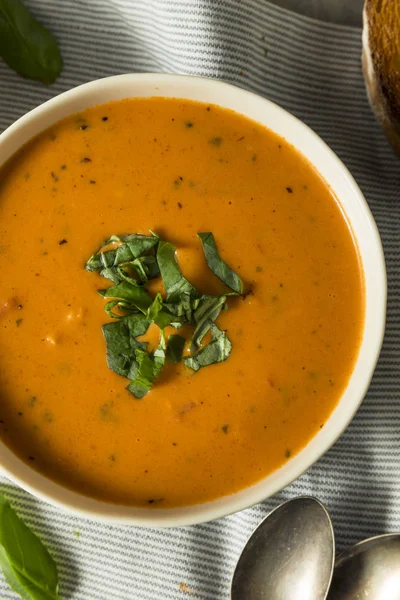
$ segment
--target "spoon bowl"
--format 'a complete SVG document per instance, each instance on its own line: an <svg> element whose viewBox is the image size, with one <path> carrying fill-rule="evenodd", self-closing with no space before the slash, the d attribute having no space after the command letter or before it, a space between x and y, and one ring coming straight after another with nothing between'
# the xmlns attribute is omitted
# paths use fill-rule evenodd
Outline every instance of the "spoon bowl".
<svg viewBox="0 0 400 600"><path fill-rule="evenodd" d="M332 576L335 556L334 534L331 520L323 504L311 497L299 497L284 503L271 512L255 530L243 550L234 573L231 589L231 600L302 600L326 600Z"/></svg>
<svg viewBox="0 0 400 600"><path fill-rule="evenodd" d="M331 588L327 600L400 600L400 534L385 534L368 539L356 544L339 555L336 561Z"/></svg>

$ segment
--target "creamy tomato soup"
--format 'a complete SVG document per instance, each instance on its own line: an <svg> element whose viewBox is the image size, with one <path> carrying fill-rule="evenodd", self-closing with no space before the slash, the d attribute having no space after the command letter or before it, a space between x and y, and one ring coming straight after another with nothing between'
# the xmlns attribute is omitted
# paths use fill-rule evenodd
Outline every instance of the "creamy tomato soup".
<svg viewBox="0 0 400 600"><path fill-rule="evenodd" d="M2 270L0 281L0 436L21 459L48 477L73 490L111 503L171 507L203 502L238 491L271 473L300 451L322 427L334 409L352 373L361 340L364 318L364 284L358 251L337 200L312 166L288 143L264 127L228 110L184 100L156 98L126 100L97 106L59 122L26 145L2 168L0 183L0 251ZM197 232L213 232L221 257L242 277L247 294L229 300L229 309L220 314L217 325L228 333L233 349L226 361L193 372L182 363L166 365L149 393L139 400L126 390L127 379L108 369L102 327L109 320L97 290L112 284L98 274L85 271L85 262L111 234L149 233L149 229L175 244L182 272L202 293L219 294L225 287L207 266Z"/></svg>

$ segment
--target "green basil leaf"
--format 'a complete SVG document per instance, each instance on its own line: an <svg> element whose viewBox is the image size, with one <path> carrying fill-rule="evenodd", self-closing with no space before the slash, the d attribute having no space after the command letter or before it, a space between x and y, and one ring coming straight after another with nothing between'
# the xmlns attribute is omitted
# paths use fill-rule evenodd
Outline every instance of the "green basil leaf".
<svg viewBox="0 0 400 600"><path fill-rule="evenodd" d="M155 320L159 314L163 307L163 301L162 297L160 293L157 293L152 303L149 307L147 311L146 316L149 321L155 321Z"/></svg>
<svg viewBox="0 0 400 600"><path fill-rule="evenodd" d="M159 239L156 235L148 236L137 234L130 234L119 236L113 235L105 241L97 252L90 257L85 266L86 270L91 271L98 271L112 267L116 267L124 263L132 262L153 248L158 244ZM112 244L119 244L118 246L103 251L101 250Z"/></svg>
<svg viewBox="0 0 400 600"><path fill-rule="evenodd" d="M168 302L164 302L164 306L166 310L167 310L176 317L179 318L183 318L184 312L181 302L173 303Z"/></svg>
<svg viewBox="0 0 400 600"><path fill-rule="evenodd" d="M148 393L152 386L154 379L154 366L152 358L146 351L142 351L139 349L136 354L136 358L138 366L137 374L133 380L127 385L126 389L132 393L137 399L141 399Z"/></svg>
<svg viewBox="0 0 400 600"><path fill-rule="evenodd" d="M180 363L182 359L183 352L186 341L185 338L177 334L169 335L168 342L166 353L166 361L172 363Z"/></svg>
<svg viewBox="0 0 400 600"><path fill-rule="evenodd" d="M104 241L98 251L91 256L85 265L85 269L90 272L100 271L102 269L114 266L115 253L115 249L111 249L103 252L102 249L115 243L120 243L120 238L116 236L112 236Z"/></svg>
<svg viewBox="0 0 400 600"><path fill-rule="evenodd" d="M194 319L196 323L196 327L192 338L190 351L193 355L200 346L202 340L210 328L212 324L218 317L226 301L226 296L224 295L219 297L204 295L200 299L199 304L194 313Z"/></svg>
<svg viewBox="0 0 400 600"><path fill-rule="evenodd" d="M145 351L139 348L136 349L136 360L138 364L138 368L136 376L128 385L126 389L130 391L137 399L143 398L150 390L154 382L165 362L165 350L166 346L164 333L161 332L159 344L153 356L152 356Z"/></svg>
<svg viewBox="0 0 400 600"><path fill-rule="evenodd" d="M100 271L100 275L107 279L111 280L114 284L119 284L122 280L122 279L119 274L118 269L118 267L110 266L112 267L107 267L101 270Z"/></svg>
<svg viewBox="0 0 400 600"><path fill-rule="evenodd" d="M212 272L220 279L231 289L239 295L243 294L243 283L241 279L220 257L218 252L213 234L210 232L206 232L197 234L201 241L203 246L203 250L206 258L207 263Z"/></svg>
<svg viewBox="0 0 400 600"><path fill-rule="evenodd" d="M136 258L133 262L128 263L134 270L136 274L141 282L145 283L149 280L154 279L160 276L160 272L156 258L154 255L146 255Z"/></svg>
<svg viewBox="0 0 400 600"><path fill-rule="evenodd" d="M163 304L166 310L175 315L181 324L187 323L191 324L195 324L194 316L193 315L199 304L200 298L193 298L189 292L184 292L180 295L180 299L175 302L167 302ZM175 327L174 323L170 323Z"/></svg>
<svg viewBox="0 0 400 600"><path fill-rule="evenodd" d="M128 247L132 255L133 259L135 259L141 256L157 245L159 241L159 237L154 234L150 236L139 234L131 234L127 235L120 236L121 241Z"/></svg>
<svg viewBox="0 0 400 600"><path fill-rule="evenodd" d="M55 562L41 541L21 520L4 497L0 495L0 564L7 581L12 589L20 595L23 600L58 600L58 576Z"/></svg>
<svg viewBox="0 0 400 600"><path fill-rule="evenodd" d="M229 337L214 324L221 311L228 308L226 302L228 296L236 295L244 288L241 280L219 256L212 233L199 233L209 267L232 289L221 296L201 295L191 283L183 276L177 261L175 245L159 239L155 234L148 236L137 235L111 236L86 264L87 271L98 271L116 284L97 293L110 300L104 306L106 313L116 321L102 326L107 348L107 363L110 369L131 380L127 388L137 398L142 398L151 388L166 360L177 363L182 360L186 339L179 335L171 335L166 345L164 329L169 326L179 328L184 324L195 325L190 348L191 356L184 358L185 365L196 371L202 367L226 360L232 349ZM137 341L137 337L144 334L152 322L161 329L159 345L154 353L147 352L147 343ZM167 295L167 301L158 292L153 299L144 287L145 282L161 275ZM211 342L199 350L203 338L211 328Z"/></svg>
<svg viewBox="0 0 400 600"><path fill-rule="evenodd" d="M105 298L124 300L145 313L152 303L152 298L143 287L133 280L131 281L124 281L116 285L104 290L100 290L97 292Z"/></svg>
<svg viewBox="0 0 400 600"><path fill-rule="evenodd" d="M143 342L138 342L136 338L140 336L145 334L150 324L142 314L137 314L124 317L123 321L126 325L129 331L130 343L133 348L138 346L145 349L148 344Z"/></svg>
<svg viewBox="0 0 400 600"><path fill-rule="evenodd" d="M161 330L159 344L157 348L154 353L153 357L155 377L158 375L165 363L166 355L166 344L165 335L163 330Z"/></svg>
<svg viewBox="0 0 400 600"><path fill-rule="evenodd" d="M124 281L128 283L132 283L136 286L137 282L134 277L131 276L128 272L128 270L130 263L126 263L120 266L113 266L104 268L100 271L100 275L112 281L116 284L118 284Z"/></svg>
<svg viewBox="0 0 400 600"><path fill-rule="evenodd" d="M108 323L103 325L102 329L106 344L106 357L108 367L119 375L134 378L133 374L137 368L136 353L137 347L144 351L147 345L143 342L139 342L135 339L146 332L150 324L143 315L139 314L124 317L116 322Z"/></svg>
<svg viewBox="0 0 400 600"><path fill-rule="evenodd" d="M149 238L148 236L140 236L140 238L145 238L144 240L140 239L133 240L131 246L127 243L123 243L115 249L114 265L119 265L130 262L140 256L142 252L145 252L153 247L158 241L153 237ZM121 236L121 240L125 237L129 236ZM113 249L107 252L113 252Z"/></svg>
<svg viewBox="0 0 400 600"><path fill-rule="evenodd" d="M109 317L117 319L119 319L123 318L123 315L114 312L114 308L118 307L122 303L118 300L112 300L107 302L104 306L105 311Z"/></svg>
<svg viewBox="0 0 400 600"><path fill-rule="evenodd" d="M135 277L141 283L145 283L150 280L159 277L160 273L155 255L146 255L129 262L121 263L121 265L102 268L100 271L100 275L112 281L116 284L120 283L123 281L131 282L136 281ZM97 269L92 269L93 263L89 265L92 270L99 270ZM97 266L98 262L95 263Z"/></svg>
<svg viewBox="0 0 400 600"><path fill-rule="evenodd" d="M201 368L207 366L221 362L227 359L231 353L232 347L231 343L225 332L220 330L214 323L211 326L212 341L201 349L193 356L188 357L184 359L185 365L195 371L197 371Z"/></svg>
<svg viewBox="0 0 400 600"><path fill-rule="evenodd" d="M105 311L109 317L116 319L121 319L128 315L135 314L143 314L135 306L124 301L116 300L109 300L104 306ZM115 312L115 308L117 308L119 312Z"/></svg>
<svg viewBox="0 0 400 600"><path fill-rule="evenodd" d="M114 267L116 252L116 250L107 250L109 251L94 253L89 259L85 265L85 269L90 272L94 272Z"/></svg>
<svg viewBox="0 0 400 600"><path fill-rule="evenodd" d="M113 268L115 268L119 278L120 278L120 283L124 281L135 286L140 285L132 275L129 271L132 271L132 266L131 268L132 263L125 263L119 266Z"/></svg>
<svg viewBox="0 0 400 600"><path fill-rule="evenodd" d="M23 76L47 84L53 83L60 74L63 64L57 41L54 35L37 20L20 0L0 0L0 57L13 69Z"/></svg>
<svg viewBox="0 0 400 600"><path fill-rule="evenodd" d="M59 600L59 597L51 593L42 590L18 572L13 570L6 557L3 549L0 548L0 565L6 580L11 589L15 591L23 600Z"/></svg>
<svg viewBox="0 0 400 600"><path fill-rule="evenodd" d="M159 328L163 330L166 326L172 325L178 329L183 323L183 319L174 315L164 308L164 303L161 294L158 292L151 305L148 309L146 314L146 318L150 321L154 322Z"/></svg>
<svg viewBox="0 0 400 600"><path fill-rule="evenodd" d="M187 323L194 324L196 323L194 316L194 314L198 307L201 301L201 297L192 297L189 293L185 292L181 297L181 302L184 315Z"/></svg>
<svg viewBox="0 0 400 600"><path fill-rule="evenodd" d="M163 282L167 296L167 302L179 302L183 293L187 293L190 297L198 297L200 294L182 274L176 258L176 249L173 244L160 240L158 245L157 254L157 260Z"/></svg>

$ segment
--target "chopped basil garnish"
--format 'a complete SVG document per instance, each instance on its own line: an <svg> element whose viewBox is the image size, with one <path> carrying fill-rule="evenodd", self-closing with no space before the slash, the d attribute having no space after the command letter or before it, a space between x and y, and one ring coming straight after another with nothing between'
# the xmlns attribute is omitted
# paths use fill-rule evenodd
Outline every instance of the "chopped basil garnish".
<svg viewBox="0 0 400 600"><path fill-rule="evenodd" d="M144 255L146 256L139 257L132 261L131 266L135 272L139 280L144 283L151 279L158 278L160 275L158 264L155 256L151 255Z"/></svg>
<svg viewBox="0 0 400 600"><path fill-rule="evenodd" d="M211 329L212 341L206 345L193 356L185 358L184 362L186 366L196 371L203 367L224 361L228 358L231 352L232 348L231 342L225 332L220 330L215 324L211 324Z"/></svg>
<svg viewBox="0 0 400 600"><path fill-rule="evenodd" d="M157 252L157 260L167 297L168 302L173 302L175 303L180 300L181 295L185 293L194 298L200 295L198 292L182 274L176 257L176 249L173 244L160 240Z"/></svg>
<svg viewBox="0 0 400 600"><path fill-rule="evenodd" d="M136 358L138 365L138 369L135 378L128 384L127 388L136 398L140 399L148 393L165 362L165 355L166 345L164 333L165 332L161 331L160 340L159 344L153 355L140 348L136 348Z"/></svg>
<svg viewBox="0 0 400 600"><path fill-rule="evenodd" d="M133 280L130 282L124 281L116 285L104 290L99 290L99 294L106 298L111 298L123 300L125 301L142 312L145 313L152 303L152 298L143 287Z"/></svg>
<svg viewBox="0 0 400 600"><path fill-rule="evenodd" d="M137 368L136 352L138 348L145 350L146 346L143 342L139 342L136 338L141 335L145 334L150 324L142 314L127 316L116 321L103 325L103 334L107 345L106 355L108 367L120 375L128 377L129 373L133 371Z"/></svg>
<svg viewBox="0 0 400 600"><path fill-rule="evenodd" d="M181 362L184 348L186 342L185 338L180 335L176 334L171 334L168 339L168 344L166 352L166 362L177 363Z"/></svg>
<svg viewBox="0 0 400 600"><path fill-rule="evenodd" d="M170 312L165 308L164 303L162 297L160 293L158 293L151 304L146 313L146 317L149 321L153 322L162 330L166 327L170 325L178 329L183 323L183 318L177 316Z"/></svg>
<svg viewBox="0 0 400 600"><path fill-rule="evenodd" d="M226 301L226 296L223 295L219 297L211 296L202 296L199 305L194 313L194 319L196 323L196 327L191 342L191 346L190 350L191 354L194 354L201 344L203 338L209 330L212 324L218 317Z"/></svg>
<svg viewBox="0 0 400 600"><path fill-rule="evenodd" d="M202 243L204 252L208 266L216 276L220 279L231 289L239 295L243 294L243 283L239 276L221 259L218 252L213 234L209 231L204 233L197 233Z"/></svg>
<svg viewBox="0 0 400 600"><path fill-rule="evenodd" d="M208 266L232 291L219 296L203 295L183 276L177 260L175 246L154 234L147 236L136 234L110 237L86 264L87 271L96 271L114 283L107 289L99 290L99 294L108 300L104 307L107 315L116 320L103 326L103 333L106 343L107 364L110 369L130 380L127 388L138 400L147 394L166 362L181 363L186 340L183 336L175 334L165 335L165 328L170 327L178 329L183 325L192 325L193 332L190 342L190 356L184 357L184 364L194 371L227 359L232 349L231 343L226 333L218 328L215 323L223 309L228 308L227 301L229 296L242 294L243 284L238 275L220 258L212 233L199 233ZM145 342L137 339L145 334L152 323L160 329L159 345L154 352L149 351ZM148 281L161 276L166 294L165 300L160 292L152 297L145 286ZM211 330L211 341L202 347L203 338Z"/></svg>
<svg viewBox="0 0 400 600"><path fill-rule="evenodd" d="M86 263L86 270L91 271L98 271L104 268L115 266L128 262L140 257L150 249L157 245L159 239L156 235L148 236L137 234L131 234L129 235L119 236L113 235L103 243L101 247ZM108 245L113 247L107 249Z"/></svg>

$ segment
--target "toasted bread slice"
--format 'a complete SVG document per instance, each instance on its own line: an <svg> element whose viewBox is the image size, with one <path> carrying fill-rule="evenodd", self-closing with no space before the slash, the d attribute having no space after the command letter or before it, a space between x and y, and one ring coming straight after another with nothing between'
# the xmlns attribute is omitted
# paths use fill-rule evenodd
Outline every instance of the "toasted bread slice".
<svg viewBox="0 0 400 600"><path fill-rule="evenodd" d="M400 157L400 0L365 0L363 16L363 69L369 101L374 112L396 152Z"/></svg>

